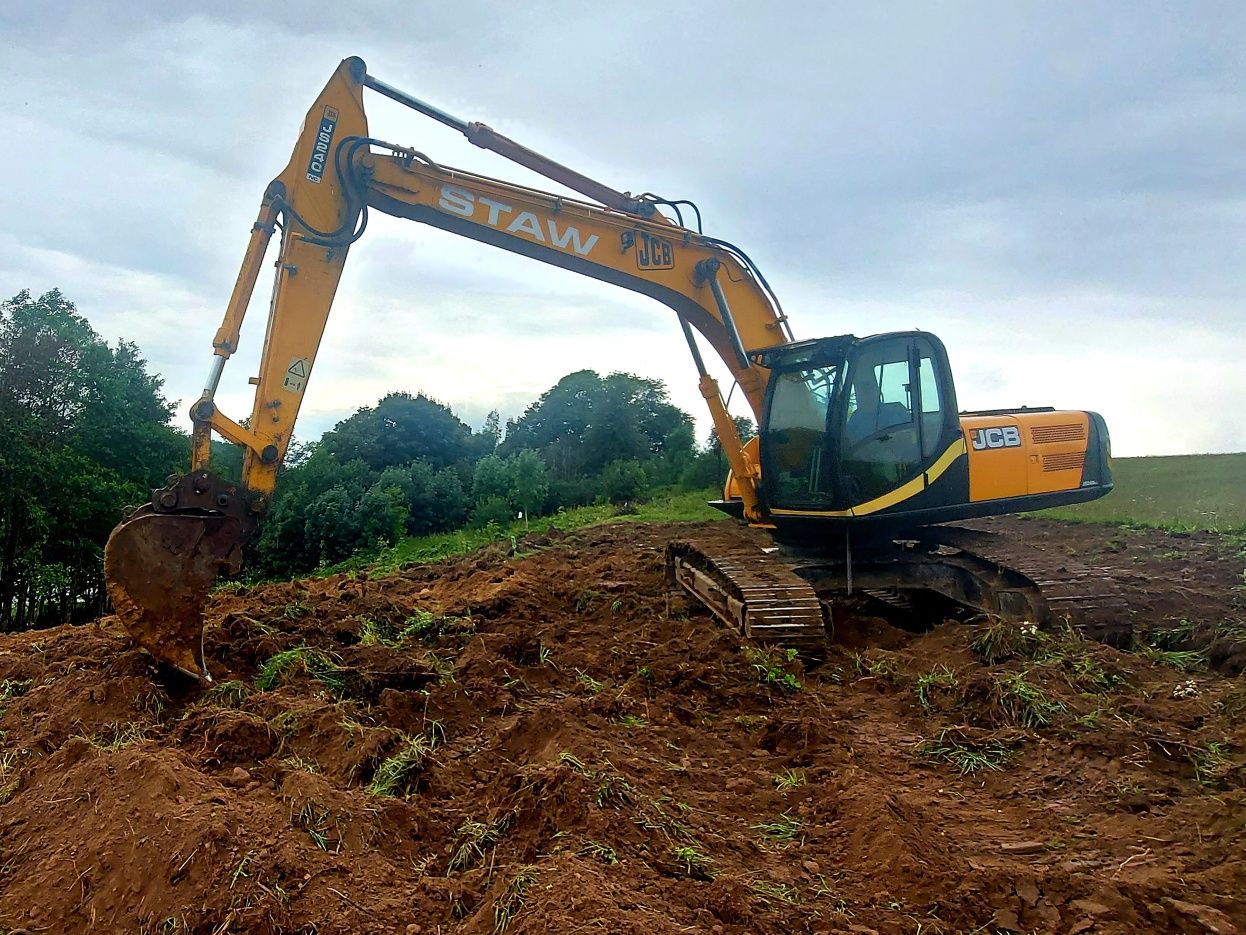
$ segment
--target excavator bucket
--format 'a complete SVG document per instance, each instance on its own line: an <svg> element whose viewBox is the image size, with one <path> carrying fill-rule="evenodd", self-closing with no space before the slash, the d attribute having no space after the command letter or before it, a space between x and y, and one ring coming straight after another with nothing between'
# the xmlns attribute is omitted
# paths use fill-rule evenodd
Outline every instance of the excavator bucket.
<svg viewBox="0 0 1246 935"><path fill-rule="evenodd" d="M154 503L175 504L176 485L171 485L115 528L105 548L104 567L108 593L120 621L134 640L157 659L204 682L212 681L203 654L203 605L216 578L223 573L236 573L241 564L242 547L256 525L250 517L198 510L159 512Z"/></svg>

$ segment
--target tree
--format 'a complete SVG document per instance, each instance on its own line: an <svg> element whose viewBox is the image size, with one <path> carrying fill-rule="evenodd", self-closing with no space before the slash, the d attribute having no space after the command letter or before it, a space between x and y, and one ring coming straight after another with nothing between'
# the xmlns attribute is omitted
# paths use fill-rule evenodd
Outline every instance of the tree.
<svg viewBox="0 0 1246 935"><path fill-rule="evenodd" d="M509 455L527 448L541 453L555 481L565 481L580 476L597 474L611 461L631 458L646 462L666 456L668 443L686 444L686 436L676 431L682 426L691 427L691 418L669 402L665 386L659 381L616 372L604 378L589 369L567 375L529 407L519 419L510 423L499 453Z"/></svg>
<svg viewBox="0 0 1246 935"><path fill-rule="evenodd" d="M509 459L507 465L510 476L510 504L517 510L521 510L528 516L536 515L543 512L549 490L549 482L544 462L536 452L525 450L517 453Z"/></svg>
<svg viewBox="0 0 1246 935"><path fill-rule="evenodd" d="M437 470L471 457L473 447L471 430L444 405L422 394L398 392L385 396L375 408L362 408L323 437L322 446L341 463L359 460L375 471L379 471L391 466L408 464L417 459L425 460Z"/></svg>
<svg viewBox="0 0 1246 935"><path fill-rule="evenodd" d="M161 393L161 379L149 373L135 345L124 342L110 348L57 289L35 298L26 290L0 304L0 629L13 629L92 617L103 608L102 552L104 543L126 504L140 504L167 475L185 467L189 441L168 424L172 409Z"/></svg>

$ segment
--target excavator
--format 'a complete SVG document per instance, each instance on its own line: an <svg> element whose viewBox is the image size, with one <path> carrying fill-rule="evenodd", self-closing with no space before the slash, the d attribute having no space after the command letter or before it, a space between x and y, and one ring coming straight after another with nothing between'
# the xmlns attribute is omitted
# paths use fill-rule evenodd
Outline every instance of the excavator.
<svg viewBox="0 0 1246 935"><path fill-rule="evenodd" d="M465 121L375 78L358 57L344 59L310 108L287 166L267 187L213 349L212 364L202 395L192 406L191 470L172 478L115 528L104 551L108 594L127 633L158 660L207 683L212 680L203 655L204 603L218 575L239 572L244 550L270 505L344 265L372 210L422 223L652 297L674 310L731 473L718 506L755 531L744 538L673 541L667 549L668 576L744 637L815 654L825 641L833 596L851 594L899 606L919 595L932 595L977 612L1039 623L1064 620L1096 638L1119 643L1128 636L1120 594L1101 574L951 522L1088 501L1113 489L1108 428L1096 412L1026 408L959 413L946 348L935 335L920 331L796 340L774 290L745 250L703 232L699 208L689 201L617 191L521 145L479 122ZM442 166L422 152L372 137L364 109L364 90L381 94L462 133L468 140L584 196L583 201ZM279 230L280 248L252 411L245 423L231 419L214 402L225 363L239 346L241 328L271 237ZM721 358L751 410L760 431L744 444L702 355L698 334ZM213 432L245 451L240 482L225 479L208 468Z"/></svg>

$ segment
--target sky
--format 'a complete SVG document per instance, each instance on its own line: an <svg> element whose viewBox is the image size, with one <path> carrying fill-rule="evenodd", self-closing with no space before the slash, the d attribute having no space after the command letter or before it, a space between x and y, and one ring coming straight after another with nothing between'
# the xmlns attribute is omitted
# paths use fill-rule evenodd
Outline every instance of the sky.
<svg viewBox="0 0 1246 935"><path fill-rule="evenodd" d="M798 338L919 328L938 334L948 347L961 408L1050 405L1102 412L1118 456L1246 451L1246 5L1239 3L973 3L541 2L233 2L12 0L0 6L0 169L0 294L60 288L104 338L136 341L183 414L204 385L212 346L264 187L286 165L301 119L342 57L361 55L372 75L468 120L478 120L618 189L696 200L708 233L742 245L780 295ZM512 418L568 371L625 371L665 380L674 402L710 427L674 313L649 298L375 211L364 239L352 249L295 433L306 441L392 390L428 393L477 427L491 408ZM420 149L442 163L554 191L556 187L415 113L368 91L364 98L373 135ZM248 415L270 289L263 279L216 399L234 419Z"/></svg>

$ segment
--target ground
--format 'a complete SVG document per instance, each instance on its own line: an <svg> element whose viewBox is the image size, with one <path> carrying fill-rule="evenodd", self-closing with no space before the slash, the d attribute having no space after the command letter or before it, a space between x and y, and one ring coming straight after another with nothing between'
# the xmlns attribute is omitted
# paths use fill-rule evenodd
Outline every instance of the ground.
<svg viewBox="0 0 1246 935"><path fill-rule="evenodd" d="M664 542L708 528L693 524L607 526L567 533L551 531L435 564L217 592L210 605L207 651L218 685L207 691L156 670L111 620L0 638L0 931L185 933L752 932L1232 932L1246 929L1246 695L1240 639L1246 614L1241 545L1213 535L1009 519L992 527L1110 569L1125 585L1140 646L1130 653L1031 628L939 621L919 634L840 608L829 658L819 667L745 645L687 599L667 592L661 569Z"/></svg>

